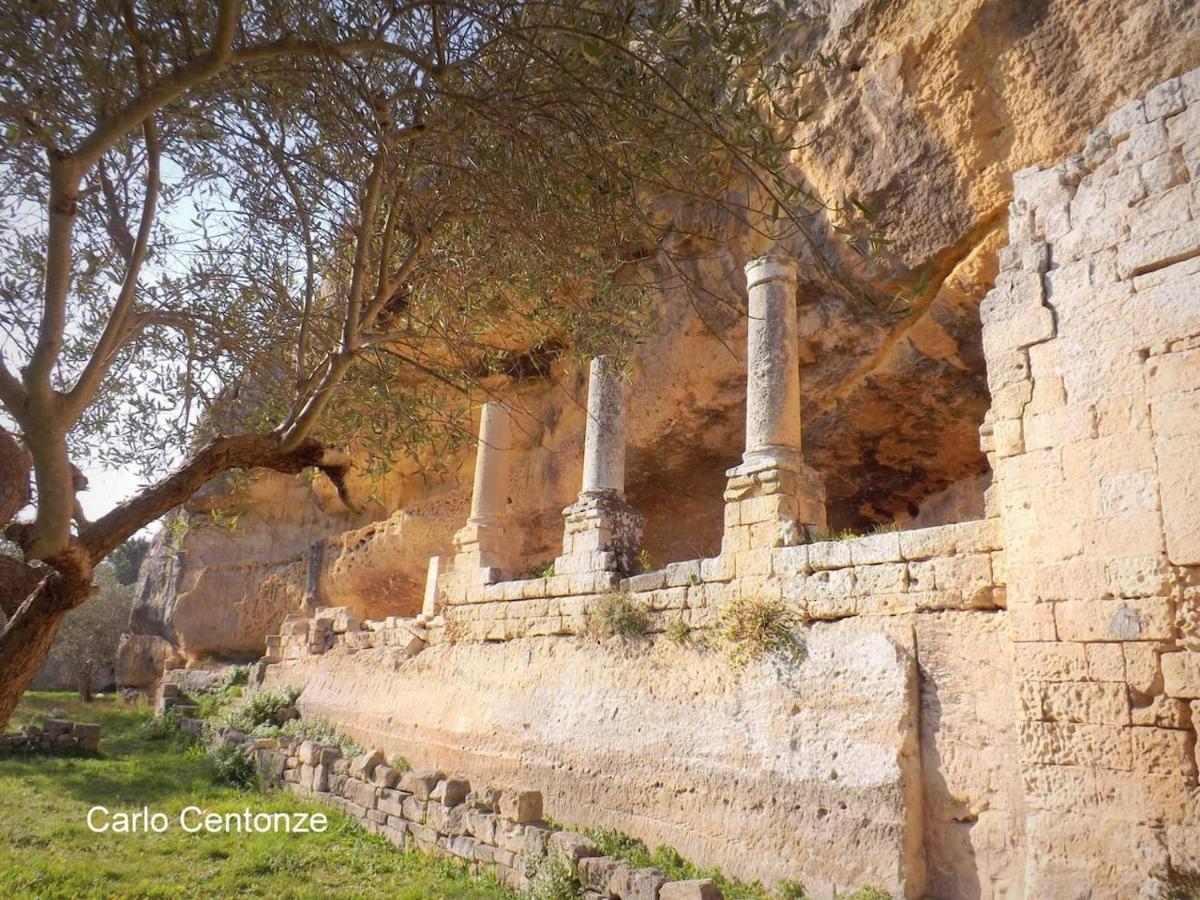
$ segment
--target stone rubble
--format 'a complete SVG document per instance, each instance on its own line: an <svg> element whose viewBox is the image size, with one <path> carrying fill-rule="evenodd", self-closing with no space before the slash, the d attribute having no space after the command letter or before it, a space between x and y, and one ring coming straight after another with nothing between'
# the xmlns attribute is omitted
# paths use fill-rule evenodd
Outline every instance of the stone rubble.
<svg viewBox="0 0 1200 900"><path fill-rule="evenodd" d="M102 729L100 724L83 723L61 718L44 717L41 725L28 724L19 731L0 734L0 754L11 753L65 751L78 750L95 753L99 751Z"/></svg>

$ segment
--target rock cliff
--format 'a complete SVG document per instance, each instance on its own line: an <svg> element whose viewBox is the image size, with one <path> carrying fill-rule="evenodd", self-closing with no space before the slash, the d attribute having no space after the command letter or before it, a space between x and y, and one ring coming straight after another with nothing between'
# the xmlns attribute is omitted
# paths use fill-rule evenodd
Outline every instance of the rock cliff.
<svg viewBox="0 0 1200 900"><path fill-rule="evenodd" d="M891 243L884 264L865 266L830 242L825 249L881 297L926 286L893 311L851 303L816 276L800 285L805 457L826 479L831 526L854 527L901 518L927 524L979 515L988 472L977 432L989 403L980 338L978 304L995 280L1014 171L1072 153L1111 109L1200 61L1200 11L1192 2L1130 0L814 0L802 3L780 47L814 72L805 88L821 99L795 158L818 194L839 208L851 197L875 211ZM470 454L465 453L437 478L397 472L389 476L368 516L347 515L323 484L272 476L260 478L236 499L240 515L233 533L205 523L210 497L186 514L187 532L161 541L145 571L124 667L129 677L168 658L251 655L287 611L316 602L351 606L377 617L416 610L428 556L445 551L467 512ZM735 244L690 265L692 288L666 284L655 300L653 326L634 354L629 435L628 500L646 515L645 547L654 564L712 554L720 539L723 472L742 452L745 332L742 263L749 250ZM510 507L525 529L525 558L531 565L553 559L561 533L561 508L574 499L581 469L586 373L556 363L548 377L509 378L501 388L518 405L518 457L510 487ZM822 233L840 213L831 211L813 225Z"/></svg>

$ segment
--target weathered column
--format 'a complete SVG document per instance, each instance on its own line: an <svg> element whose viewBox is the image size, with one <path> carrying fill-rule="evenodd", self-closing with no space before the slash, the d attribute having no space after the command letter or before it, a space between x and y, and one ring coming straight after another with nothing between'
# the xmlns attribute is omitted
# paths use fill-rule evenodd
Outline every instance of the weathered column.
<svg viewBox="0 0 1200 900"><path fill-rule="evenodd" d="M511 429L511 412L498 402L487 402L482 406L470 512L468 524L487 524L504 518L507 510L508 466L512 440Z"/></svg>
<svg viewBox="0 0 1200 900"><path fill-rule="evenodd" d="M796 304L797 270L794 259L773 253L747 262L748 313L746 435L742 464L727 471L725 528L722 555L801 542L805 535L826 528L824 486L816 472L803 463L801 448L801 412Z"/></svg>
<svg viewBox="0 0 1200 900"><path fill-rule="evenodd" d="M618 364L609 356L598 356L590 363L582 493L613 491L620 496L624 496L625 456L625 399L621 375Z"/></svg>
<svg viewBox="0 0 1200 900"><path fill-rule="evenodd" d="M565 509L563 553L555 562L555 574L562 575L628 573L633 569L641 543L643 519L624 501L625 451L625 396L620 366L610 356L598 356L590 364L582 487L577 502Z"/></svg>
<svg viewBox="0 0 1200 900"><path fill-rule="evenodd" d="M456 551L444 592L449 603L468 599L466 592L470 587L492 583L512 577L518 566L518 542L507 513L509 464L512 446L511 412L499 402L487 402L482 407L470 513L466 525L453 536Z"/></svg>
<svg viewBox="0 0 1200 900"><path fill-rule="evenodd" d="M798 464L801 460L801 412L796 310L796 263L790 257L764 256L748 262L745 267L748 295L747 387L744 465L769 464Z"/></svg>

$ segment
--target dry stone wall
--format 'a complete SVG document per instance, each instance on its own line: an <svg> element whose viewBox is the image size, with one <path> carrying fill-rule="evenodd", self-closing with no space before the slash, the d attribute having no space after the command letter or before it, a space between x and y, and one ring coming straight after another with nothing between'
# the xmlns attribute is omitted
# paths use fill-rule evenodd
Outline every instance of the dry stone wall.
<svg viewBox="0 0 1200 900"><path fill-rule="evenodd" d="M1022 766L1026 785L1029 896L1073 896L1082 883L1101 896L1133 896L1144 887L1148 873L1200 868L1200 791L1197 787L1196 726L1200 719L1200 451L1200 71L1192 71L1119 108L1089 138L1083 153L1054 166L1017 172L1009 227L1010 245L1001 256L1001 272L981 311L993 404L982 434L994 468L1006 551L1009 616L1018 667Z"/></svg>

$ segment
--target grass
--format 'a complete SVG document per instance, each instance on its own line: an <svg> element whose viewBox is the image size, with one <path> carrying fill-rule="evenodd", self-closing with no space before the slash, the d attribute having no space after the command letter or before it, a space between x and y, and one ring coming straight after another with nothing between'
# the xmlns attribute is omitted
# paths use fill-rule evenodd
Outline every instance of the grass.
<svg viewBox="0 0 1200 900"><path fill-rule="evenodd" d="M35 896L44 898L335 897L464 898L516 898L491 878L473 878L462 863L399 850L328 807L303 802L287 793L264 795L218 785L213 762L198 750L143 727L150 716L145 705L129 706L110 697L85 705L69 694L29 693L8 727L14 728L52 713L103 725L102 754L0 756L0 893L14 897ZM218 812L262 812L323 811L331 826L324 834L188 834L177 827L179 810L192 804ZM94 804L128 812L145 806L166 813L173 824L164 834L95 834L87 828L86 813Z"/></svg>
<svg viewBox="0 0 1200 900"><path fill-rule="evenodd" d="M799 622L783 599L736 596L720 612L718 623L721 636L727 643L730 662L736 668L767 655L775 655L793 662L802 661L805 648L794 632Z"/></svg>
<svg viewBox="0 0 1200 900"><path fill-rule="evenodd" d="M600 634L607 636L618 636L626 639L640 637L646 634L651 624L649 614L645 606L623 591L603 595L598 599L594 608L595 624Z"/></svg>

